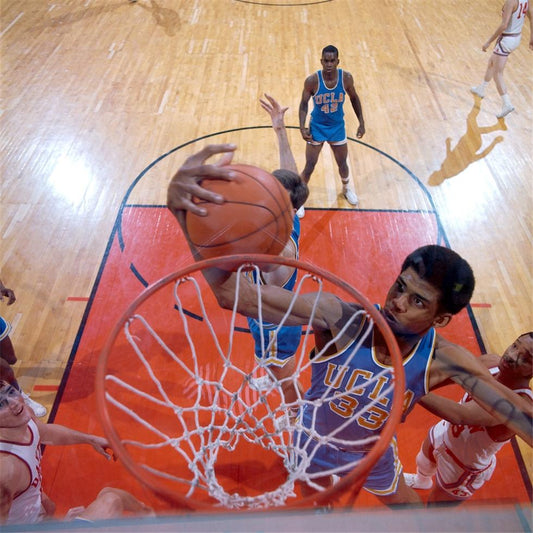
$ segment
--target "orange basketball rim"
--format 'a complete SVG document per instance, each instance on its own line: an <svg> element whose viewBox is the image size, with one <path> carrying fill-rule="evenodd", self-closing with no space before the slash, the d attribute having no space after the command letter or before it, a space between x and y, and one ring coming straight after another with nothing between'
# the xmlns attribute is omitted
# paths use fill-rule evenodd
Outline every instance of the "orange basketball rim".
<svg viewBox="0 0 533 533"><path fill-rule="evenodd" d="M405 382L401 355L393 334L378 309L350 284L331 273L305 262L276 256L249 254L202 260L167 276L146 288L128 307L114 326L99 357L96 379L98 409L105 432L117 456L132 475L159 496L179 508L204 510L227 509L251 510L278 507L292 508L322 504L340 499L353 503L373 466L389 446L402 415ZM280 383L273 379L265 391L256 390L253 385L256 379L269 374L267 367L254 357L253 342L244 317L219 307L202 274L207 269L241 264L243 273L267 263L298 268L298 280L294 295L332 292L344 300L357 303L366 320L381 331L392 360L390 371L392 402L390 413L377 438L360 461L344 476L332 476L337 482L310 495L301 489L302 484L314 485L315 481L306 471L306 450L295 449L294 433L303 430L298 419L288 424L281 423L289 406L284 401ZM310 385L311 363L309 352L313 346L312 328L310 323L303 329L294 378L306 388ZM275 337L279 326L273 326L268 335ZM301 396L297 408L306 405L306 397ZM320 436L327 442L330 436Z"/></svg>

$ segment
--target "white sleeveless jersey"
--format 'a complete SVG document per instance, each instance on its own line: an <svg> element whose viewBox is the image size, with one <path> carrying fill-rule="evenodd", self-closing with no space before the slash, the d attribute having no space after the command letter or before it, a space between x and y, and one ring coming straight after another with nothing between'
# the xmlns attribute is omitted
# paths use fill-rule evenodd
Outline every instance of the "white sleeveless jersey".
<svg viewBox="0 0 533 533"><path fill-rule="evenodd" d="M480 470L489 466L493 457L504 445L509 440L501 441L495 441L491 436L486 428L482 426L454 425L444 420L438 423L443 425L444 430L445 428L444 439L445 445L464 466L471 469ZM533 400L533 392L528 388L526 389L514 389L515 393L528 396ZM465 403L474 400L467 393L460 402ZM497 373L499 369L495 368L490 370L492 374Z"/></svg>
<svg viewBox="0 0 533 533"><path fill-rule="evenodd" d="M6 524L18 524L22 523L27 524L39 522L43 519L45 513L41 503L42 479L41 468L40 464L41 460L41 456L40 437L38 429L34 421L30 420L28 424L31 434L31 438L28 444L19 443L0 440L0 453L4 453L13 455L19 458L27 467L30 473L31 481L27 488L14 498L7 519Z"/></svg>
<svg viewBox="0 0 533 533"><path fill-rule="evenodd" d="M525 19L527 14L528 8L528 0L518 0L518 6L516 10L512 13L510 21L506 29L504 30L503 35L517 34L521 34Z"/></svg>

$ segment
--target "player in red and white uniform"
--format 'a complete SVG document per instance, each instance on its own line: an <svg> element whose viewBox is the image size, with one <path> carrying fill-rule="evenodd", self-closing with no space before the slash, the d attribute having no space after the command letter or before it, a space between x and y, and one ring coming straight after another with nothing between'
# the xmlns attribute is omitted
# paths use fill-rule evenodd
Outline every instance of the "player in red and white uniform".
<svg viewBox="0 0 533 533"><path fill-rule="evenodd" d="M444 419L430 429L417 457L417 474L405 474L407 484L417 489L430 489L433 485L432 476L436 476L436 485L430 494L428 502L461 501L469 498L491 477L496 465L496 454L514 435L513 431L499 423L483 409L467 393L460 403L430 393L420 401L421 405ZM496 380L533 403L533 394L528 384L533 376L533 331L519 336L501 357L494 355L485 355L481 357L483 363L489 367Z"/></svg>
<svg viewBox="0 0 533 533"><path fill-rule="evenodd" d="M0 453L9 455L19 460L27 469L27 474L21 484L22 490L14 495L13 502L10 508L6 523L10 524L23 523L33 523L41 521L47 514L42 504L42 478L40 466L41 456L41 444L37 427L34 421L30 419L27 424L28 428L27 439L21 439L17 442L12 442L0 440ZM2 406L0 402L0 411Z"/></svg>
<svg viewBox="0 0 533 533"><path fill-rule="evenodd" d="M91 444L97 452L109 459L112 456L105 451L110 448L106 438L84 433L60 425L43 423L36 418L30 408L26 404L20 392L6 381L0 381L0 524L25 524L36 523L53 514L55 506L42 490L41 457L41 444L59 445L78 444ZM69 512L68 518L89 521L120 516L122 510L143 513L152 513L152 510L128 493L119 489L107 487L102 489L95 500L86 507L78 507Z"/></svg>
<svg viewBox="0 0 533 533"><path fill-rule="evenodd" d="M496 39L496 44L489 60L483 82L479 85L471 88L471 92L481 98L485 97L485 89L493 77L498 91L502 99L502 110L497 114L497 118L503 118L515 109L511 103L503 77L503 73L508 57L520 44L521 34L526 16L530 18L530 39L529 46L533 51L533 21L530 10L529 0L506 0L502 9L502 22L487 41L482 45L482 50L486 51L492 42Z"/></svg>

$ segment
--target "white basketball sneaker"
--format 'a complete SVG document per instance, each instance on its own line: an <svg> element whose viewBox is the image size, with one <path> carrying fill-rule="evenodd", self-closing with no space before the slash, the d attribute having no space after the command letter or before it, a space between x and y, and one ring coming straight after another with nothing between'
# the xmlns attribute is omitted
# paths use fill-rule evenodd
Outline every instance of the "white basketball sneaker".
<svg viewBox="0 0 533 533"><path fill-rule="evenodd" d="M483 89L479 86L475 86L470 88L471 93L481 98L484 98L484 93Z"/></svg>
<svg viewBox="0 0 533 533"><path fill-rule="evenodd" d="M343 189L343 194L346 199L350 204L355 206L358 205L358 198L356 194L350 189Z"/></svg>
<svg viewBox="0 0 533 533"><path fill-rule="evenodd" d="M422 476L418 474L408 473L404 473L405 483L410 487L417 489L423 489L425 490L430 489L433 485L432 479L426 476Z"/></svg>
<svg viewBox="0 0 533 533"><path fill-rule="evenodd" d="M510 104L504 104L501 111L495 116L498 118L502 118L506 116L510 113L515 110L514 106L513 106Z"/></svg>
<svg viewBox="0 0 533 533"><path fill-rule="evenodd" d="M304 217L305 215L305 211L304 206L301 206L296 212L296 214L300 219Z"/></svg>

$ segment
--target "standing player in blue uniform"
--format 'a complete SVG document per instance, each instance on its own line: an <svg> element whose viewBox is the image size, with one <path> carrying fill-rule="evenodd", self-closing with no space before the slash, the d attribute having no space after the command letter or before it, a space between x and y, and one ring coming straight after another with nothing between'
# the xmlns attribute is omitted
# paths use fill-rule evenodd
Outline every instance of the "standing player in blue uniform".
<svg viewBox="0 0 533 533"><path fill-rule="evenodd" d="M347 163L348 149L343 107L347 94L359 122L356 138L362 138L365 132L364 119L360 100L355 89L353 76L348 72L337 68L339 61L337 48L330 45L323 48L321 60L322 69L306 78L299 108L300 129L303 139L307 142L306 149L306 164L301 176L307 184L315 167L324 142L329 142L337 163L343 186L343 193L348 202L353 205L358 205L358 199L355 191L350 188L349 168ZM314 105L308 128L305 126L308 112L308 102L312 96Z"/></svg>
<svg viewBox="0 0 533 533"><path fill-rule="evenodd" d="M501 422L514 430L531 445L533 438L531 434L532 408L525 400L495 380L485 366L465 348L450 342L436 333L435 329L445 327L455 315L469 303L474 287L474 276L468 263L452 250L436 245L428 245L413 251L403 262L399 275L388 293L381 312L394 334L404 361L406 376L405 416L426 392L451 381L460 385ZM307 395L310 400L319 395L331 377L331 369L341 373L334 376L339 380L336 397L321 409L320 402L305 409L318 409L315 420L304 411L303 416L310 437L322 448L308 467L320 472L333 462L335 467L347 467L341 474L348 474L354 453L363 456L364 450L335 450L313 438L330 435L321 433L331 424L350 433L351 440L371 434L378 437L389 415L390 399L374 406L369 401L369 391L354 397L353 380L357 378L362 390L376 378L376 372L392 364L385 341L379 329L374 329L364 341L356 357L348 358L347 353L359 337L364 318L355 315L361 308L330 293L296 295L275 285L261 285L262 318L273 323L282 322L290 306L291 312L286 322L289 326L310 324L314 334L316 350L322 356L313 360L312 383ZM215 154L232 153L236 148L234 144L208 146L187 159L171 180L167 196L167 204L187 235L185 216L187 209L199 214L206 213L191 201L192 196L217 203L223 202L223 198L203 188L200 183L205 179L232 179L231 172L222 166L206 164L206 159ZM370 474L364 486L388 505L420 502L420 497L405 482L396 444L394 440ZM235 276L225 271L215 268L202 271L222 308L234 309L235 301ZM256 286L245 281L240 284L237 311L245 316L257 317L259 312ZM342 429L345 417L357 404L369 406L370 410ZM325 487L332 482L331 477L324 475L320 481Z"/></svg>
<svg viewBox="0 0 533 533"><path fill-rule="evenodd" d="M282 327L275 333L278 327L264 319L260 324L258 318L255 314L253 318L247 317L255 345L255 356L259 359L266 358L262 362L281 385L285 401L288 404L296 401L301 395L300 385L290 378L294 373L294 355L300 343L302 329L300 325ZM296 212L306 202L310 190L298 173L296 163L289 144L284 118L287 107L282 108L274 98L265 93L265 98L260 100L261 105L270 115L273 128L277 136L280 162L280 168L271 172L289 193L294 210L293 228L288 243L279 255L294 259L298 258L300 230L300 222ZM294 288L297 274L296 268L281 265L269 271L261 271L258 279L254 272L246 277L253 285L257 282L263 286L275 286L290 291ZM270 387L269 375L251 381L251 385L259 390ZM218 172L231 162L232 153L226 153L218 164ZM190 209L198 215L206 214L204 210L191 202ZM176 182L176 187L181 188L182 182ZM180 216L176 211L175 215L181 223ZM181 191L176 191L177 196L181 196ZM231 275L232 283L236 275ZM261 336L261 329L263 329L263 340Z"/></svg>
<svg viewBox="0 0 533 533"><path fill-rule="evenodd" d="M298 399L298 393L296 389L299 385L289 378L294 374L294 356L300 343L302 326L284 326L278 329L278 325L272 324L265 321L261 324L257 319L248 317L248 323L255 342L255 356L268 366L270 372L280 382L286 404L294 402ZM260 100L261 105L270 115L272 122L272 126L277 136L280 159L280 168L272 173L289 193L295 213L305 202L309 193L308 187L298 174L296 163L289 145L284 119L284 115L288 108L282 108L278 102L266 93L265 98ZM255 271L248 273L253 283L270 284L284 288L290 291L294 288L297 276L297 270L286 266L280 266L271 272L260 272L258 277ZM280 255L294 259L298 259L300 232L300 219L294 214L293 227L288 243ZM266 375L264 380L255 380L252 384L259 389L270 386L270 378Z"/></svg>

